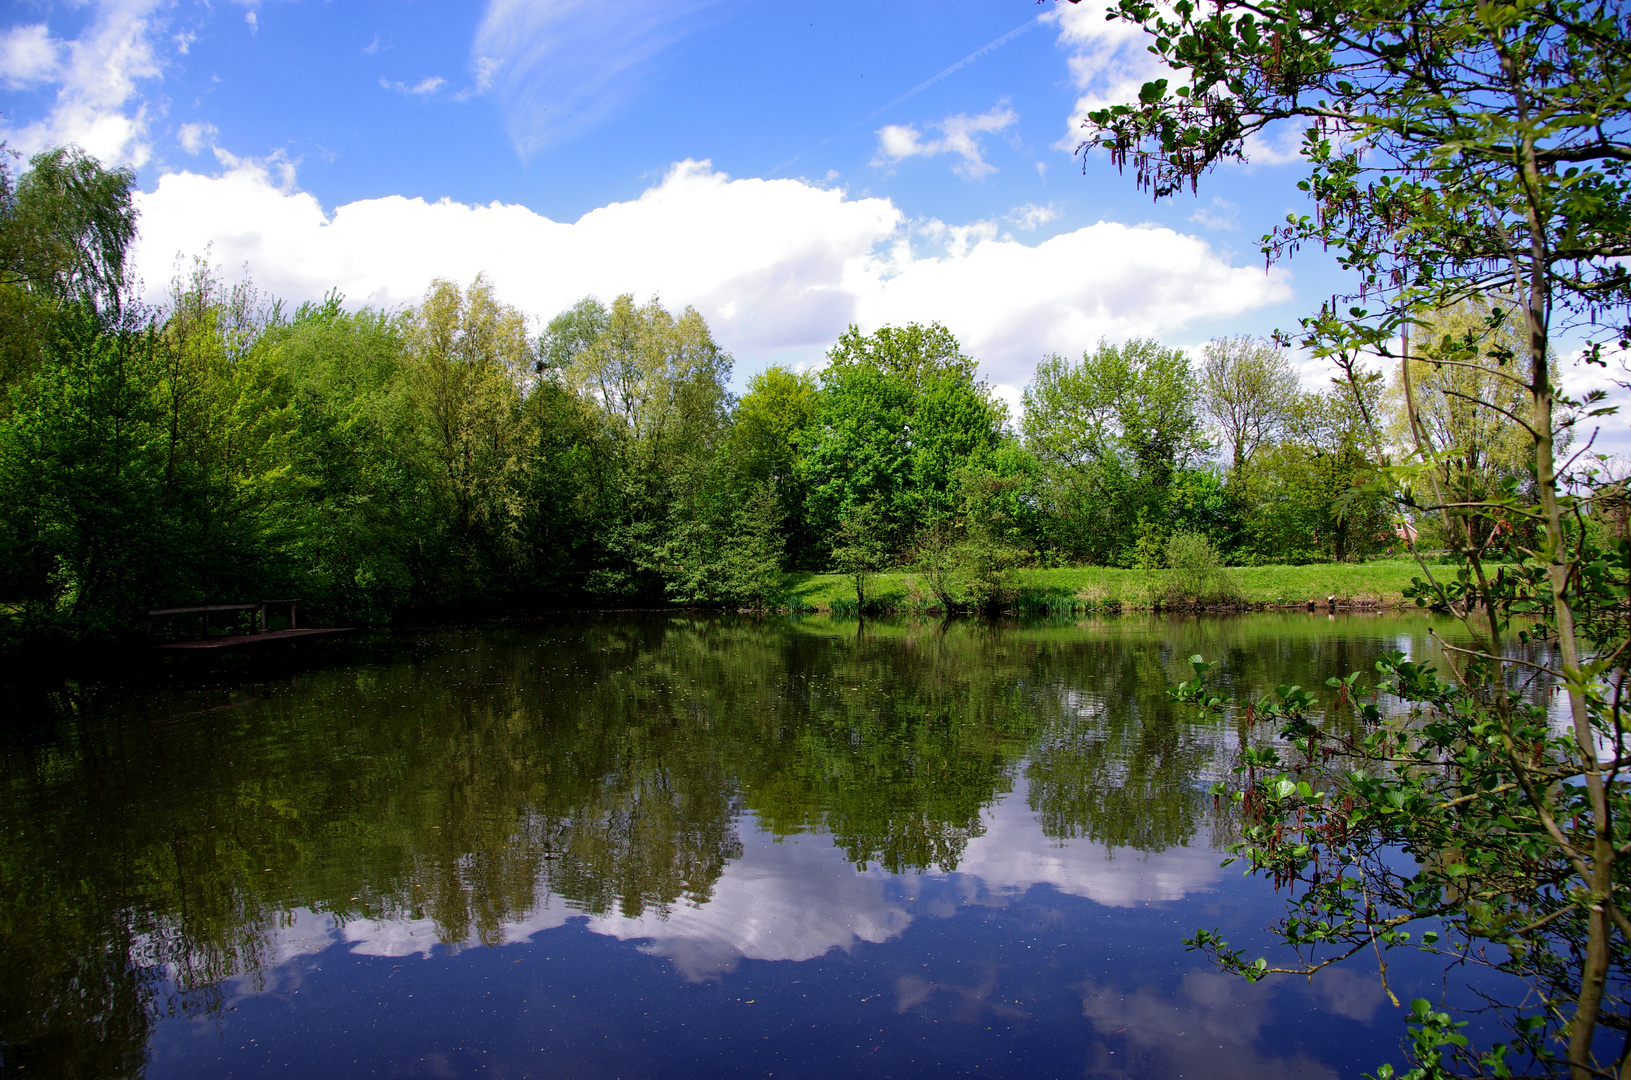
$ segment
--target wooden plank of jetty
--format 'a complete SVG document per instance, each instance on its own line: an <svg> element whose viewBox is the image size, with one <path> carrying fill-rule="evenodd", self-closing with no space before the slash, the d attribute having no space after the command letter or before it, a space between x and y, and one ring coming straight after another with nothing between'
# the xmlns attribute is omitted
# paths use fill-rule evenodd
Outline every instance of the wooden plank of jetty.
<svg viewBox="0 0 1631 1080"><path fill-rule="evenodd" d="M194 614L201 615L203 636L196 640L151 644L150 648L166 650L190 650L231 648L254 644L267 644L301 638L347 633L352 628L300 628L297 623L297 606L300 599L265 600L249 603L219 603L152 609L147 612L146 627L148 641L152 641L154 617ZM258 610L258 632L247 634L210 635L210 614L221 612L237 613ZM289 628L279 631L268 631L267 626L267 610L270 606L287 608Z"/></svg>
<svg viewBox="0 0 1631 1080"><path fill-rule="evenodd" d="M211 650L252 645L270 644L298 639L349 633L352 628L305 628L247 634L217 636L198 640L173 642L151 645L151 649L171 651Z"/></svg>

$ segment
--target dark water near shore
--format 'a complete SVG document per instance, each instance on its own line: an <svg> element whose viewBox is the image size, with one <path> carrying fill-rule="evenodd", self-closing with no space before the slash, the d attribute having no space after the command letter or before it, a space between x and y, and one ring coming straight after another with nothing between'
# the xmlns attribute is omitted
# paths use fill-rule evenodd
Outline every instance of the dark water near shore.
<svg viewBox="0 0 1631 1080"><path fill-rule="evenodd" d="M1243 732L1170 705L1163 693L1195 651L1220 659L1237 696L1366 669L1384 648L1431 655L1425 617L1261 615L1222 619L1117 619L1018 626L677 615L592 616L410 635L285 658L170 663L142 677L54 684L12 695L0 732L0 1067L19 1076L943 1077L947 1076L1354 1077L1400 1055L1404 1023L1363 963L1316 979L1248 985L1215 972L1180 942L1198 926L1220 926L1235 945L1260 946L1279 906L1269 886L1218 866L1233 825L1205 790L1234 766ZM1400 997L1441 995L1441 972L1401 954L1389 971Z"/></svg>

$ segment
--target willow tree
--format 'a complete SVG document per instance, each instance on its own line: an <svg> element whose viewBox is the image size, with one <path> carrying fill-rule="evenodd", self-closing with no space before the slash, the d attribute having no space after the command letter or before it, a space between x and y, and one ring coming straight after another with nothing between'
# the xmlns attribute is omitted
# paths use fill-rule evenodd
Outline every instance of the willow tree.
<svg viewBox="0 0 1631 1080"><path fill-rule="evenodd" d="M727 427L731 399L727 386L734 361L714 340L704 318L692 307L674 316L655 298L642 305L625 293L608 306L591 297L551 320L540 351L550 375L579 396L595 412L601 436L597 444L597 484L601 493L597 565L589 572L588 587L594 592L627 595L677 587L681 597L705 599L714 587L705 583L727 508L720 505L720 489L711 471Z"/></svg>
<svg viewBox="0 0 1631 1080"><path fill-rule="evenodd" d="M77 147L57 147L35 154L22 174L13 174L7 158L15 154L0 143L0 386L16 384L40 364L54 316L65 302L88 302L94 307L118 307L126 291L126 256L136 232L135 172L127 168L108 169Z"/></svg>
<svg viewBox="0 0 1631 1080"><path fill-rule="evenodd" d="M1262 759L1241 797L1251 813L1244 853L1253 867L1293 883L1293 909L1279 929L1313 970L1342 956L1404 944L1416 920L1443 920L1465 958L1483 958L1526 979L1533 997L1503 1003L1515 1041L1474 1053L1446 1015L1417 1004L1419 1075L1528 1069L1574 1076L1631 1075L1631 1038L1608 1050L1600 1031L1631 1035L1627 1003L1631 818L1624 778L1621 666L1631 643L1626 617L1628 547L1592 545L1584 520L1599 489L1589 469L1559 455L1560 413L1575 406L1556 384L1551 349L1572 335L1587 362L1603 363L1602 345L1631 340L1631 62L1630 23L1620 4L1577 0L1221 0L1207 5L1119 0L1110 16L1140 25L1174 77L1145 83L1137 100L1092 113L1088 144L1103 147L1157 197L1195 186L1211 167L1244 156L1251 138L1277 124L1300 124L1312 213L1293 216L1263 238L1270 259L1319 243L1355 278L1351 292L1302 321L1304 347L1335 362L1356 384L1366 361L1401 365L1411 386L1410 328L1462 303L1502 296L1522 331L1514 345L1491 333L1433 359L1445 367L1477 366L1491 378L1479 401L1520 431L1533 486L1462 494L1446 484L1439 463L1452 450L1413 412L1407 458L1390 476L1404 508L1438 515L1460 564L1452 578L1424 564L1416 595L1464 620L1472 645L1444 645L1448 678L1399 656L1385 663L1383 687L1413 707L1419 724L1362 709L1363 737L1321 722L1311 700L1294 687L1270 703L1284 720L1294 767L1309 769L1333 750L1354 769L1322 780ZM1521 566L1489 566L1481 546L1500 520L1529 525ZM1540 702L1515 689L1521 675L1557 687L1567 720L1554 728ZM1203 935L1222 962L1257 975L1267 969ZM1579 398L1586 418L1607 412L1598 394ZM1513 644L1542 638L1544 653L1517 657ZM1408 871L1386 858L1391 846L1417 857ZM1538 616L1538 626L1513 626L1513 613Z"/></svg>
<svg viewBox="0 0 1631 1080"><path fill-rule="evenodd" d="M1434 481L1453 501L1474 502L1499 493L1508 486L1529 490L1532 452L1527 431L1509 417L1526 412L1526 388L1508 375L1509 358L1525 349L1524 332L1510 305L1495 298L1462 302L1449 310L1427 314L1412 325L1412 354L1396 366L1387 394L1385 428L1395 445L1428 447L1437 451L1432 460ZM1505 536L1518 521L1494 515L1475 514L1462 520L1475 544L1501 546ZM1553 419L1559 445L1571 439L1569 413ZM1431 526L1434 539L1443 539L1438 523L1431 515L1422 524Z"/></svg>
<svg viewBox="0 0 1631 1080"><path fill-rule="evenodd" d="M404 338L407 381L418 408L421 447L430 465L434 497L444 505L452 577L445 585L458 600L474 597L490 585L494 568L506 568L513 555L514 532L521 513L517 491L522 462L521 389L533 366L533 350L522 313L498 300L488 279L479 274L465 291L441 278L431 284L422 303L408 315Z"/></svg>

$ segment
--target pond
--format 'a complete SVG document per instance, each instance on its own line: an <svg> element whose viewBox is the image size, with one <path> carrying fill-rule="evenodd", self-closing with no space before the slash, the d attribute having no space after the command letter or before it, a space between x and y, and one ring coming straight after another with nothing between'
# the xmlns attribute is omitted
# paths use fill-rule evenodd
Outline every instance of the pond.
<svg viewBox="0 0 1631 1080"><path fill-rule="evenodd" d="M1403 1015L1384 999L1373 964L1252 986L1218 973L1181 941L1202 925L1258 950L1280 905L1270 885L1219 864L1235 825L1206 789L1231 773L1246 731L1172 705L1164 694L1194 652L1222 660L1229 691L1241 697L1363 669L1387 648L1430 656L1427 617L1301 614L1202 619L1139 617L1017 625L663 614L582 615L387 636L290 656L170 661L145 674L53 683L12 694L0 735L0 1071L26 1076L950 1077L1337 1077L1402 1063ZM1399 954L1388 973L1401 998L1442 994L1442 970Z"/></svg>

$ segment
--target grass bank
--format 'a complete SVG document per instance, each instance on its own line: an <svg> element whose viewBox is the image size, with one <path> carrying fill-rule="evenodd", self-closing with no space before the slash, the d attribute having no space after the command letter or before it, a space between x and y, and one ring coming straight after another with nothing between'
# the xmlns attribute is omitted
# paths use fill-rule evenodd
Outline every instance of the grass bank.
<svg viewBox="0 0 1631 1080"><path fill-rule="evenodd" d="M1387 558L1358 563L1241 567L1228 570L1238 585L1242 607L1305 607L1311 600L1322 607L1333 597L1339 607L1393 607L1405 603L1401 592L1421 570L1412 558ZM1016 595L1010 608L1022 612L1055 612L1151 609L1165 592L1171 571L1084 567L1017 571L1014 582ZM929 610L935 602L919 576L909 570L877 574L870 588L880 609L906 612ZM854 609L854 591L849 580L837 574L815 574L796 577L789 597L801 607L822 611Z"/></svg>

